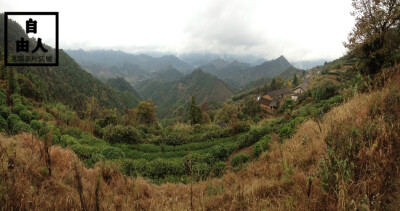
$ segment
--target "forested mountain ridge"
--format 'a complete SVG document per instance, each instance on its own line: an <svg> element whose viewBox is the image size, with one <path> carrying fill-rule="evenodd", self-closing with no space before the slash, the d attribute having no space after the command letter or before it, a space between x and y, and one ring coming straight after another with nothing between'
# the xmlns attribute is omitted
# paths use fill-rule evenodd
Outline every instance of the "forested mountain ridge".
<svg viewBox="0 0 400 211"><path fill-rule="evenodd" d="M120 77L116 78L111 78L107 79L106 84L107 84L113 88L117 89L117 90L125 92L125 91L128 92L132 93L138 100L141 100L141 98L139 94L136 91L130 84L130 83L125 80L124 78Z"/></svg>
<svg viewBox="0 0 400 211"><path fill-rule="evenodd" d="M283 55L278 58L273 60L263 62L263 63L252 67L248 64L235 61L229 63L219 58L205 65L201 66L201 69L214 75L221 79L233 82L232 84L238 84L239 86L243 86L249 83L262 78L271 78L281 76L285 78L292 76L293 75L285 75L285 73L290 73L285 71L293 67L287 60Z"/></svg>
<svg viewBox="0 0 400 211"><path fill-rule="evenodd" d="M113 89L109 86L82 69L75 61L62 50L59 50L59 66L47 67L43 67L39 66L35 67L30 66L24 67L15 67L15 70L23 77L19 78L21 90L21 94L34 96L38 99L50 102L61 102L72 107L78 111L84 111L86 108L86 102L89 98L94 97L98 104L110 108L116 108L121 111L127 108L135 107L139 101L133 94L125 92L121 92ZM16 39L20 37L28 38L21 26L14 21L9 20L8 25L10 36L8 42L8 46L15 46ZM4 51L4 43L3 38L4 34L2 31L0 37L1 40L0 45L1 51ZM4 15L0 15L0 24L3 25ZM30 39L31 44L36 46L36 40ZM1 71L5 71L13 67L8 67Z"/></svg>

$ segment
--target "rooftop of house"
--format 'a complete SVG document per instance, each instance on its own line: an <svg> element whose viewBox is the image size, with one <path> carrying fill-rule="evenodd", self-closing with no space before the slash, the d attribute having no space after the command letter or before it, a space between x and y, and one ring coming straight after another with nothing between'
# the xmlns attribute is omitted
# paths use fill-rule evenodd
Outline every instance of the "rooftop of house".
<svg viewBox="0 0 400 211"><path fill-rule="evenodd" d="M262 98L270 100L272 100L271 96L268 94L266 94L262 96Z"/></svg>
<svg viewBox="0 0 400 211"><path fill-rule="evenodd" d="M308 83L303 83L293 89L294 90L299 89L303 89L301 90L307 91L308 89Z"/></svg>
<svg viewBox="0 0 400 211"><path fill-rule="evenodd" d="M275 90L268 92L268 95L272 97L272 98L282 95L290 94L291 93L291 89L289 88L285 88L283 89Z"/></svg>

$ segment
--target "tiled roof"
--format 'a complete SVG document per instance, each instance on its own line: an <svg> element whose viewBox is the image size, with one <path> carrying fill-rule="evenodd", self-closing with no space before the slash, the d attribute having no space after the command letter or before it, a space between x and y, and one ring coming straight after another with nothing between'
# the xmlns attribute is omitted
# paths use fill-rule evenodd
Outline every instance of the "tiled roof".
<svg viewBox="0 0 400 211"><path fill-rule="evenodd" d="M268 95L272 97L272 98L282 95L290 94L291 93L291 89L289 88L285 88L283 89L275 90L268 92Z"/></svg>

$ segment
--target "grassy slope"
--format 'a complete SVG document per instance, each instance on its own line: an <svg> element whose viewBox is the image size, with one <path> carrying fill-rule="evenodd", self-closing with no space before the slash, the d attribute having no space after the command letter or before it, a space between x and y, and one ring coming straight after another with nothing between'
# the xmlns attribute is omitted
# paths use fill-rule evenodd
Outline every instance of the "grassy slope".
<svg viewBox="0 0 400 211"><path fill-rule="evenodd" d="M223 177L193 184L193 209L213 209L236 210L243 208L251 210L270 209L286 210L290 209L307 210L317 210L323 207L330 210L335 210L371 208L384 209L387 203L396 203L398 173L399 151L400 112L398 108L400 101L400 76L398 75L382 89L368 94L356 94L351 100L331 110L319 121L309 120L299 126L297 133L279 145L277 137L267 153L263 153L258 160L249 164L246 169L237 173L227 172ZM55 146L51 146L52 177L46 176L45 164L41 157L41 144L30 136L22 134L11 138L1 137L1 157L0 175L5 179L0 181L1 191L0 203L7 210L12 207L26 209L30 207L46 210L63 209L80 209L79 189L75 185L77 181L73 167L75 162L80 163L70 150ZM140 178L126 178L107 164L98 164L94 169L88 169L81 167L77 168L83 185L83 202L90 209L95 209L97 203L104 210L114 209L185 210L190 209L190 185L172 184L154 185ZM338 180L332 183L336 190L324 192L321 185L323 181L317 176L320 171L319 163L322 157L327 157L327 141L338 158L346 157L355 163L351 169L352 179L348 180L340 170L343 166L329 172L336 175ZM343 156L341 146L351 146ZM100 174L100 183L96 188L96 181ZM10 159L15 167L9 170ZM400 66L396 69L400 73Z"/></svg>

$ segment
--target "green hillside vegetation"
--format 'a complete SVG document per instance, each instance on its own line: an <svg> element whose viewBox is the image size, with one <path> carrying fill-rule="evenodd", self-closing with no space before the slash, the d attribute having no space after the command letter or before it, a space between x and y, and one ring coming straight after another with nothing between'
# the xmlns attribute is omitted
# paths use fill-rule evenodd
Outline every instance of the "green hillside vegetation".
<svg viewBox="0 0 400 211"><path fill-rule="evenodd" d="M120 77L118 78L111 78L107 79L106 84L107 84L113 88L123 92L125 92L125 91L130 93L133 94L134 97L139 100L141 99L139 95L136 91L124 78Z"/></svg>
<svg viewBox="0 0 400 211"><path fill-rule="evenodd" d="M158 80L145 81L146 85L142 85L138 90L143 99L151 99L158 108L157 114L159 118L167 117L173 110L189 102L192 96L195 96L197 102L201 104L205 102L211 103L216 102L223 102L232 96L232 91L220 80L214 76L208 73L205 73L199 69L194 71L189 75L186 76L175 82L165 82Z"/></svg>

